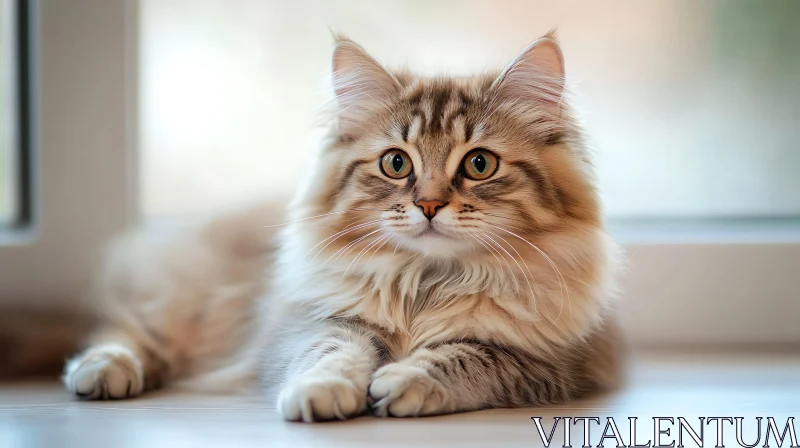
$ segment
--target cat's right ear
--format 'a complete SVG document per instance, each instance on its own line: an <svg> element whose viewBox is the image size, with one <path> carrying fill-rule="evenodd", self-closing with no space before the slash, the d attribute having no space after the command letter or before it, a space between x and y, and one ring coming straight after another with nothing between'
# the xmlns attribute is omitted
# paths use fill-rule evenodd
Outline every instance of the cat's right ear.
<svg viewBox="0 0 800 448"><path fill-rule="evenodd" d="M398 81L376 61L366 53L364 49L351 40L341 35L334 35L335 45L332 57L332 80L337 103L337 116L339 124L339 130L342 136L356 137L376 111L388 105L397 94L400 88Z"/></svg>

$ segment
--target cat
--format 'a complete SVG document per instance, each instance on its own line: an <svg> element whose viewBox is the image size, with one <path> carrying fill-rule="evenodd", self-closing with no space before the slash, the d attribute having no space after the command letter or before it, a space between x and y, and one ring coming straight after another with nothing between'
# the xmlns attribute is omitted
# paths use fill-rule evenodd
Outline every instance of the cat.
<svg viewBox="0 0 800 448"><path fill-rule="evenodd" d="M307 422L351 418L368 412L378 416L411 417L502 407L519 407L561 402L618 385L624 375L620 333L614 315L617 248L606 232L589 153L582 130L566 102L563 53L552 32L534 42L502 71L467 77L420 77L404 71L388 71L348 37L336 36L332 59L335 100L329 132L304 184L289 207L288 224L276 225L278 206L260 205L222 216L196 228L158 239L141 232L124 237L113 246L97 292L105 324L90 337L87 349L67 362L62 379L68 390L85 399L129 398L168 383L212 391L259 390L286 420Z"/></svg>

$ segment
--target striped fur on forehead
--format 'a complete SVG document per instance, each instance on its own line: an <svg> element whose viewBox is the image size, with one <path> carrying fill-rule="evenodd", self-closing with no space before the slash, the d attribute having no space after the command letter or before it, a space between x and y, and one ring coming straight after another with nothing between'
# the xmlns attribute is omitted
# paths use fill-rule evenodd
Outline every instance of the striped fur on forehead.
<svg viewBox="0 0 800 448"><path fill-rule="evenodd" d="M387 71L364 52L347 53L357 48L346 42L343 60L356 60L348 70L345 65L338 75L337 94L346 107L337 113L347 116L347 130L333 128L333 144L327 148L338 153L327 168L335 182L320 184L319 189L328 188L325 205L316 209L321 213L357 206L381 208L390 203L410 203L421 198L436 197L444 201L471 202L491 214L518 215L530 224L524 232L536 233L573 220L594 224L600 222L600 209L581 131L561 95L563 80L539 68L530 50L541 47L553 54L551 36L546 36L539 47L532 45L505 70L464 77L422 77L407 71ZM478 183L465 179L454 151L461 155L474 148L484 148L500 156L500 169L497 175ZM392 147L405 149L415 159L412 175L402 181L386 179L379 169L379 156Z"/></svg>
<svg viewBox="0 0 800 448"><path fill-rule="evenodd" d="M408 72L388 72L350 42L338 42L339 108L315 170L315 182L298 196L296 220L285 231L274 279L281 288L281 303L302 320L331 325L331 333L308 350L330 375L329 360L362 353L360 378L367 379L358 396L383 399L372 390L396 369L424 372L440 384L452 387L452 397L427 413L548 403L575 397L597 386L602 373L614 372L589 356L603 351L605 320L613 303L616 248L605 231L588 153L581 131L562 96L560 51L550 34L531 46L503 71L467 77L420 77ZM497 156L497 171L480 181L464 167L468 154L478 148ZM398 179L382 170L381 158L389 151L404 151L413 165L407 177ZM421 201L442 203L432 217Z"/></svg>
<svg viewBox="0 0 800 448"><path fill-rule="evenodd" d="M333 59L336 112L328 135L290 209L290 221L279 225L275 204L262 203L159 239L142 232L120 239L111 249L97 293L103 323L85 352L68 361L62 381L80 399L128 398L171 381L216 392L262 393L250 388L260 376L267 397L286 420L314 421L351 418L370 411L378 416L406 417L483 409L491 407L541 405L571 399L619 382L618 331L613 323L617 248L603 227L592 169L580 130L563 101L563 58L554 37L550 33L529 46L502 73L464 78L423 78L389 72L351 40L337 35ZM490 173L468 154L480 149Z"/></svg>
<svg viewBox="0 0 800 448"><path fill-rule="evenodd" d="M485 111L489 101L487 94L490 85L487 81L491 77L459 78L448 78L416 79L410 82L407 74L403 79L410 83L400 95L393 111L395 118L405 122L401 124L404 141L412 143L423 137L441 138L446 136L463 143L468 142L474 136L475 128L485 117Z"/></svg>
<svg viewBox="0 0 800 448"><path fill-rule="evenodd" d="M521 106L518 102L499 102L491 93L490 75L464 79L434 78L407 79L392 107L383 114L374 115L375 131L387 141L386 148L403 143L414 146L423 162L400 187L387 181L376 172L378 152L355 151L347 147L368 145L367 141L341 142L344 150L332 164L341 163L328 194L328 204L320 212L355 206L376 206L410 193L415 198L420 196L419 180L438 178L439 187L429 186L438 192L450 184L461 193L492 202L492 206L509 208L525 218L540 216L529 221L540 227L556 222L548 213L563 217L599 222L599 208L590 173L579 131L574 126L561 123L572 121L566 107L556 123L541 109ZM443 177L445 165L453 148L459 146L484 146L491 150L506 151L502 162L506 167L506 173L467 188L458 172L453 178ZM485 146L486 141L497 142Z"/></svg>

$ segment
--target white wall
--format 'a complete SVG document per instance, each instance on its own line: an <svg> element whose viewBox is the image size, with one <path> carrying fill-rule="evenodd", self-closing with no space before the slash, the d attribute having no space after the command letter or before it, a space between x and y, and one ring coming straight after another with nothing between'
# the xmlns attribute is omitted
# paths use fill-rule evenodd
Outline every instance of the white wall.
<svg viewBox="0 0 800 448"><path fill-rule="evenodd" d="M558 25L566 57L568 74L597 153L597 166L611 217L701 217L800 216L800 178L795 172L800 163L796 122L800 122L800 56L792 42L800 41L800 2L755 3L739 0L699 2L690 0L592 2L528 0L412 0L291 0L142 0L141 9L142 210L148 218L195 213L248 194L291 190L306 165L304 144L314 123L313 110L330 97L323 84L329 71L330 28L347 33L389 66L407 66L425 73L466 73L502 66L534 39Z"/></svg>
<svg viewBox="0 0 800 448"><path fill-rule="evenodd" d="M123 0L40 1L37 79L38 143L36 149L35 197L36 227L24 234L0 232L0 300L5 304L72 306L83 297L103 243L130 223L135 198L127 174L132 165L129 158L130 70L136 71L127 58L129 41L126 9L131 3Z"/></svg>

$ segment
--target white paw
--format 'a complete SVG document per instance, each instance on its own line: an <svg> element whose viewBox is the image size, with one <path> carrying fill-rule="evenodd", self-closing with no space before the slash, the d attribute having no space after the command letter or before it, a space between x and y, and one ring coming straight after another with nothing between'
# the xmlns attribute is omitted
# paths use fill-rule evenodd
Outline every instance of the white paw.
<svg viewBox="0 0 800 448"><path fill-rule="evenodd" d="M377 416L386 417L386 416L403 417L439 414L447 411L450 402L447 390L439 381L431 377L425 369L400 363L392 363L381 368L374 374L369 390L370 397L374 402L373 407Z"/></svg>
<svg viewBox="0 0 800 448"><path fill-rule="evenodd" d="M91 348L67 362L62 380L68 390L83 399L117 399L137 396L142 393L144 386L144 379L141 362L131 350L119 344L108 344Z"/></svg>
<svg viewBox="0 0 800 448"><path fill-rule="evenodd" d="M291 421L299 421L310 422L324 420L338 419L343 420L361 413L366 409L366 391L360 391L352 381L340 375L308 375L299 378L284 387L279 395L277 407L284 419Z"/></svg>

